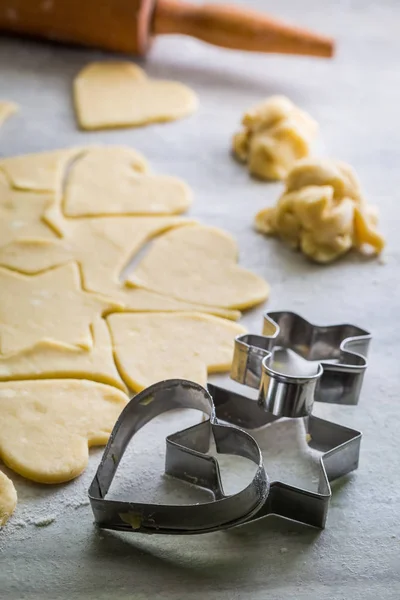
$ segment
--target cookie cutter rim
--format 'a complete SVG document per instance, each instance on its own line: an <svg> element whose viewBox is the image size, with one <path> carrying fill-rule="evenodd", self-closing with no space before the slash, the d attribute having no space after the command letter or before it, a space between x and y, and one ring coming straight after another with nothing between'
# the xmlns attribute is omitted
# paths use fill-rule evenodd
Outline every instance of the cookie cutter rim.
<svg viewBox="0 0 400 600"><path fill-rule="evenodd" d="M314 401L328 403L347 405L357 404L367 364L367 355L371 336L369 332L354 325L346 324L326 326L314 325L299 315L290 311L265 312L263 335L246 334L238 336L235 341L231 377L237 382L259 390L258 402L268 411L276 416L296 418L310 416ZM307 376L292 375L281 372L273 367L274 351L281 347L292 350L297 354L308 360L319 361L315 373Z"/></svg>
<svg viewBox="0 0 400 600"><path fill-rule="evenodd" d="M112 433L96 475L89 489L89 497L97 524L105 528L151 533L188 534L208 532L232 527L273 514L320 528L324 528L331 494L330 481L350 472L358 467L361 432L310 415L314 400L351 404L357 403L364 372L367 365L366 356L371 337L369 332L351 325L328 326L314 326L294 312L282 311L266 314L264 329L275 328L270 336L237 336L231 376L235 380L260 389L259 403L237 393L209 384L209 392L197 384L183 380L170 380L155 384L131 400L121 415ZM159 505L107 500L106 495L124 451L134 433L155 416L173 408L198 408L209 415L209 420L167 437L166 472L180 479L207 489L215 496L213 501L198 505ZM319 460L320 473L318 491L314 492L276 481L270 484L263 465L261 450L253 438L239 427L258 428L285 416L288 411L290 417L303 417L307 433L311 436L308 445L323 452ZM252 452L246 457L258 463L256 476L244 490L232 496L225 496L220 481L218 463L213 457L204 454L207 449L204 436L224 430L242 442L251 440ZM275 347L279 347L282 335L292 336L292 327L281 328L286 319L295 329L299 323L306 326L309 336L326 347L316 373L310 377L288 375L275 370L269 364ZM195 389L203 400L199 404L192 400L168 401L169 408L161 407L154 412L148 408L153 404L153 392L170 392L179 388L186 391ZM331 380L324 373L345 374L351 375L328 400L323 395L331 392ZM112 451L121 427L125 423L129 431L117 448L123 451L115 457ZM283 398L287 400L279 405L267 402L271 381L275 391L271 398ZM234 507L234 518L221 517L218 507ZM245 491L251 490L253 503L239 508ZM141 413L132 426L125 417L132 411L136 413L140 405ZM198 467L206 465L213 468L204 476L199 478ZM229 443L225 448L242 455L234 445ZM308 344L309 355L313 355L313 346ZM350 351L349 346L357 347L359 352ZM334 364L323 362L331 359L337 360ZM220 424L219 419L231 424ZM345 336L344 331L354 334Z"/></svg>
<svg viewBox="0 0 400 600"><path fill-rule="evenodd" d="M240 428L219 423L216 417L213 401L208 391L198 384L185 380L165 380L153 385L137 395L126 405L115 425L94 478L89 489L89 497L96 523L103 528L150 533L203 533L235 526L250 519L264 503L269 491L269 482L264 468L261 450L252 436ZM214 500L205 503L179 505L107 500L106 496L126 448L134 434L155 417L163 413L177 408L197 408L210 416L208 420L167 437L166 473L192 484L196 484L212 493ZM257 464L256 472L251 482L237 494L225 496L216 459L204 453L208 451L211 433L213 434L218 451L241 455Z"/></svg>
<svg viewBox="0 0 400 600"><path fill-rule="evenodd" d="M362 436L361 432L311 415L302 419L305 426L305 432L310 436L306 442L309 447L322 452L318 460L319 468L318 490L314 491L287 484L280 480L271 481L269 493L265 503L256 514L247 521L257 520L272 514L321 529L325 527L330 501L332 494L330 482L349 473L358 468L360 447ZM208 384L213 397L218 418L246 429L256 429L280 420L280 418L263 410L257 402L236 392Z"/></svg>

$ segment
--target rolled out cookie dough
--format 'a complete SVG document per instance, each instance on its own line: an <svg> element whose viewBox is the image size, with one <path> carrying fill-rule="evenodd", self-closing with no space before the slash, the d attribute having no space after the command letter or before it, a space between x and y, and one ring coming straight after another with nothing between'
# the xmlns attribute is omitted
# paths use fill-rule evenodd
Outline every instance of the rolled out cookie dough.
<svg viewBox="0 0 400 600"><path fill-rule="evenodd" d="M4 158L0 160L0 168L7 176L13 188L22 190L42 192L55 192L59 191L63 178L65 170L70 160L84 152L84 148L75 147L64 149L30 154Z"/></svg>
<svg viewBox="0 0 400 600"><path fill-rule="evenodd" d="M243 130L234 135L233 142L233 152L240 161L246 163L251 174L262 179L273 180L279 180L284 179L296 160L308 156L310 152L310 145L316 135L318 127L316 122L306 113L298 108L287 98L283 96L273 96L247 111L242 120Z"/></svg>
<svg viewBox="0 0 400 600"><path fill-rule="evenodd" d="M177 217L151 218L121 218L123 226L119 229L116 225L120 218L83 219L68 223L68 232L76 234L62 240L52 241L41 239L32 239L18 240L0 249L0 265L24 274L35 274L61 264L70 259L73 255L78 258L84 286L87 291L101 292L121 304L124 309L130 312L194 311L209 313L232 320L237 320L241 317L239 311L181 301L152 291L126 285L118 281L120 272L127 262L127 256L132 257L141 247L139 243L150 233L177 225L187 225L192 222ZM135 238L135 228L140 235ZM103 221L109 222L104 228ZM0 362L0 379L1 377L1 360Z"/></svg>
<svg viewBox="0 0 400 600"><path fill-rule="evenodd" d="M0 528L4 526L7 522L10 517L13 513L16 507L17 503L17 493L12 481L0 470Z"/></svg>
<svg viewBox="0 0 400 600"><path fill-rule="evenodd" d="M184 212L190 205L192 201L191 189L182 181L174 177L154 174L149 173L146 164L142 161L137 160L137 153L126 148L110 146L90 149L71 166L67 179L63 207L64 215L71 217L76 217L108 215L130 215L175 214Z"/></svg>
<svg viewBox="0 0 400 600"><path fill-rule="evenodd" d="M93 343L90 327L95 319L107 311L119 308L119 304L95 294L82 291L78 266L73 262L34 276L25 276L0 267L0 345L0 355L12 355L30 348L41 342L50 341L63 347L90 349Z"/></svg>
<svg viewBox="0 0 400 600"><path fill-rule="evenodd" d="M0 356L0 381L39 379L87 379L113 386L126 392L126 387L122 381L115 365L110 335L105 320L97 318L91 327L91 332L93 339L93 347L88 350L64 347L59 344L49 341L40 343L29 349L10 356Z"/></svg>
<svg viewBox="0 0 400 600"><path fill-rule="evenodd" d="M268 297L269 289L268 285L264 280L253 273L237 265L238 251L236 241L227 233L217 228L201 225L193 225L168 232L154 241L149 250L132 274L127 278L132 284L187 302L198 303L232 309L245 309L260 303Z"/></svg>
<svg viewBox="0 0 400 600"><path fill-rule="evenodd" d="M377 231L377 216L375 208L367 204L362 194L356 174L350 166L339 161L309 158L297 162L286 178L286 189L275 206L261 210L255 217L255 226L258 231L271 235L278 235L292 248L301 250L305 255L319 263L330 263L354 247L362 252L377 254L383 250L385 243L384 239Z"/></svg>
<svg viewBox="0 0 400 600"><path fill-rule="evenodd" d="M19 240L0 249L0 265L25 274L35 274L70 261L75 261L80 265L84 290L111 295L120 284L120 275L129 262L151 238L171 228L192 224L195 222L179 217L99 217L97 218L66 220L62 226L64 237L55 241L37 238Z"/></svg>
<svg viewBox="0 0 400 600"><path fill-rule="evenodd" d="M157 313L153 314L113 314L107 318L112 336L116 362L121 375L129 387L137 392L160 380L174 378L183 378L206 385L208 373L229 371L232 362L235 337L246 331L241 325L212 316L198 313Z"/></svg>
<svg viewBox="0 0 400 600"><path fill-rule="evenodd" d="M0 127L3 123L3 122L18 111L18 106L14 103L6 101L0 101Z"/></svg>
<svg viewBox="0 0 400 600"><path fill-rule="evenodd" d="M54 195L49 193L25 192L13 189L10 185L4 173L0 167L0 248L15 240L27 237L37 237L41 239L56 239L57 236L55 231L45 220L45 214L54 202Z"/></svg>
<svg viewBox="0 0 400 600"><path fill-rule="evenodd" d="M226 309L219 307L186 302L148 290L142 288L123 286L115 297L122 303L126 311L131 312L198 312L210 314L230 320L237 321L241 316L240 311Z"/></svg>
<svg viewBox="0 0 400 600"><path fill-rule="evenodd" d="M81 70L74 82L74 97L77 119L81 128L86 130L138 126L156 122L170 121L184 117L192 113L196 110L198 102L194 92L184 85L175 81L157 80L148 78L145 72L133 63L125 62L99 62L90 64Z"/></svg>
<svg viewBox="0 0 400 600"><path fill-rule="evenodd" d="M52 484L71 480L79 475L86 467L88 460L88 447L106 444L115 422L128 399L124 393L112 387L90 381L72 380L18 381L0 383L0 457L7 466L19 474L36 482Z"/></svg>

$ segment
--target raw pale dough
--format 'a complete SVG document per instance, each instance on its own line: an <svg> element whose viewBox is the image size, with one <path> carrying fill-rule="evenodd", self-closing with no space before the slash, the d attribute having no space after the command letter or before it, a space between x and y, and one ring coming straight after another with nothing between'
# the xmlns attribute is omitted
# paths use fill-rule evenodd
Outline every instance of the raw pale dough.
<svg viewBox="0 0 400 600"><path fill-rule="evenodd" d="M56 192L60 190L65 170L69 162L82 153L85 152L85 148L78 147L18 156L6 158L0 160L0 169L5 172L14 188L24 190L31 191Z"/></svg>
<svg viewBox="0 0 400 600"><path fill-rule="evenodd" d="M69 233L64 239L55 241L36 239L19 240L0 249L0 265L25 274L34 274L64 263L74 257L78 260L85 290L103 293L120 303L126 310L138 312L171 311L193 311L210 313L236 321L240 316L240 312L221 308L184 302L143 289L128 287L119 282L119 275L128 262L141 248L146 241L157 233L175 226L189 225L191 221L176 217L132 217L118 218L81 219L64 223L63 229Z"/></svg>
<svg viewBox="0 0 400 600"><path fill-rule="evenodd" d="M26 237L37 237L43 239L54 239L57 237L55 231L45 221L44 216L49 207L54 203L54 195L48 193L24 192L17 190L11 188L4 173L0 170L0 248L15 240Z"/></svg>
<svg viewBox="0 0 400 600"><path fill-rule="evenodd" d="M244 129L235 135L233 139L233 150L237 158L242 162L247 163L250 173L262 179L273 180L280 180L284 179L296 160L308 156L310 152L310 145L316 135L318 127L316 122L306 113L298 108L287 98L283 96L273 96L246 112L242 120Z"/></svg>
<svg viewBox="0 0 400 600"><path fill-rule="evenodd" d="M228 234L217 228L200 225L193 225L168 232L154 241L149 250L128 280L133 284L187 302L237 309L247 308L256 305L267 298L269 291L267 283L260 277L237 265L238 251L236 241Z"/></svg>
<svg viewBox="0 0 400 600"><path fill-rule="evenodd" d="M192 380L204 385L207 381L207 373L223 372L229 370L232 361L235 336L246 332L242 326L213 316L197 313L158 313L156 314L114 314L107 318L111 331L117 364L124 381L135 391L139 391L152 384L163 379L180 378Z"/></svg>
<svg viewBox="0 0 400 600"><path fill-rule="evenodd" d="M83 287L87 291L104 293L111 296L115 290L121 287L119 279L122 271L130 261L151 238L169 229L193 223L192 221L177 217L100 217L91 219L81 219L65 221L63 225L64 237L58 240L48 240L34 238L15 242L0 249L0 265L4 266L25 274L34 274L73 260L78 262L82 275Z"/></svg>
<svg viewBox="0 0 400 600"><path fill-rule="evenodd" d="M80 127L87 130L121 127L139 126L151 123L169 121L184 117L194 112L197 108L198 103L195 95L192 90L179 82L150 79L140 67L128 62L102 62L89 64L79 73L74 82L74 98L77 117Z"/></svg>
<svg viewBox="0 0 400 600"><path fill-rule="evenodd" d="M17 472L36 481L53 483L67 480L79 475L87 463L88 445L104 443L113 424L127 398L123 393L133 382L137 389L162 377L183 376L206 383L207 370L230 370L234 336L244 331L242 327L229 321L193 312L202 310L236 320L241 314L231 308L250 306L265 298L269 290L264 281L236 265L237 249L234 240L223 232L174 216L156 216L158 212L168 214L183 211L190 202L190 192L181 181L149 174L145 160L133 150L123 147L71 149L1 160L0 166L0 458ZM145 279L143 286L119 280L127 264L154 236L158 236L135 272ZM136 319L150 353L147 358L137 346L128 357L135 330L130 328ZM183 360L166 347L175 339L189 340ZM190 229L190 235L171 237L174 229ZM126 318L130 337L120 327L119 316ZM111 332L115 321L116 346L112 343ZM105 319L109 313L122 310L126 313L110 315L108 324ZM149 214L154 216L129 216L129 212ZM154 347L157 367L150 356ZM65 218L68 210L75 218Z"/></svg>
<svg viewBox="0 0 400 600"><path fill-rule="evenodd" d="M79 475L86 467L88 460L88 447L105 444L116 420L128 399L124 393L112 387L93 382L69 379L71 380L21 381L0 383L0 457L7 466L22 476L37 482L52 484L68 481Z"/></svg>
<svg viewBox="0 0 400 600"><path fill-rule="evenodd" d="M383 250L385 243L383 238L376 230L377 218L376 209L366 204L360 190L360 186L355 173L350 166L338 161L313 159L306 159L298 162L290 172L286 181L286 189L275 207L263 209L256 215L255 226L258 231L272 235L278 235L290 246L301 251L310 258L321 263L331 262L352 248L362 251L368 250L376 255Z"/></svg>
<svg viewBox="0 0 400 600"><path fill-rule="evenodd" d="M2 472L0 470L0 528L5 525L10 517L13 513L16 507L17 503L17 493L12 481Z"/></svg>
<svg viewBox="0 0 400 600"><path fill-rule="evenodd" d="M3 101L0 101L0 127L4 121L18 111L18 107L15 103ZM1 512L0 514L0 526L1 524Z"/></svg>
<svg viewBox="0 0 400 600"><path fill-rule="evenodd" d="M87 379L114 386L126 392L126 387L121 379L114 362L112 346L110 336L105 320L97 318L91 327L91 331L93 338L93 347L88 350L77 348L68 348L52 341L42 342L29 349L10 356L0 356L0 381L32 379L52 379L59 378Z"/></svg>
<svg viewBox="0 0 400 600"><path fill-rule="evenodd" d="M133 288L126 285L121 289L119 294L113 297L120 301L128 312L198 312L207 313L227 319L237 321L241 316L240 311L226 309L214 306L186 302L148 290L140 288Z"/></svg>
<svg viewBox="0 0 400 600"><path fill-rule="evenodd" d="M0 267L0 355L11 355L33 347L37 344L48 340L63 347L90 349L94 346L90 326L96 318L108 311L119 308L118 304L93 293L82 291L78 265L70 263L35 276L25 276Z"/></svg>
<svg viewBox="0 0 400 600"><path fill-rule="evenodd" d="M191 190L184 182L174 177L149 174L142 163L134 161L130 152L123 148L116 147L91 149L71 167L67 181L63 209L66 216L75 217L109 215L116 215L175 214L184 212L190 205L192 200Z"/></svg>

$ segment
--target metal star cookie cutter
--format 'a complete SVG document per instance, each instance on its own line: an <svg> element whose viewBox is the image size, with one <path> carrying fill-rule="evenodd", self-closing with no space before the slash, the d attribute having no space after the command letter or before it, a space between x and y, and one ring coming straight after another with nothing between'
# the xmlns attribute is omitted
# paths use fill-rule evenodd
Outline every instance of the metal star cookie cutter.
<svg viewBox="0 0 400 600"><path fill-rule="evenodd" d="M331 494L330 482L356 469L358 465L361 433L316 417L311 414L314 401L342 404L357 404L366 365L366 355L371 337L368 332L352 325L321 327L312 325L297 314L289 312L274 312L265 314L264 336L243 335L236 338L231 377L240 383L259 388L259 402L235 392L210 384L207 390L195 383L183 380L169 380L155 384L134 397L125 408L115 426L96 474L89 489L89 496L96 523L104 528L145 533L180 534L204 533L233 527L273 514L319 528L324 528ZM209 502L192 505L168 505L108 500L106 496L126 447L135 433L157 415L176 408L196 408L210 416L208 420L167 437L165 471L169 475L210 491L214 498ZM238 426L253 430L283 417L304 418L309 446L322 452L319 462L320 472L318 491L314 492L277 481L270 483L264 467L261 450L252 436ZM212 435L218 452L243 456L256 464L256 472L250 484L238 493L228 496L223 492L217 459L207 455ZM282 348L290 349L311 361L318 361L312 374L290 374L275 369L274 354Z"/></svg>

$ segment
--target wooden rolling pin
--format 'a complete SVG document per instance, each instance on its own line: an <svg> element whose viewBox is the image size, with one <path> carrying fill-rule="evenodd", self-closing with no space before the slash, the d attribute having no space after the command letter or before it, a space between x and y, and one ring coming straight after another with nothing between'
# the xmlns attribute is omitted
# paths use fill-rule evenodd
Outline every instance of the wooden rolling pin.
<svg viewBox="0 0 400 600"><path fill-rule="evenodd" d="M0 30L15 33L90 46L126 53L145 54L154 35L167 34L179 34L188 35L218 46L234 49L258 52L269 52L332 57L334 45L332 39L285 24L270 17L247 9L230 6L207 5L201 6L173 0L0 0Z"/></svg>

